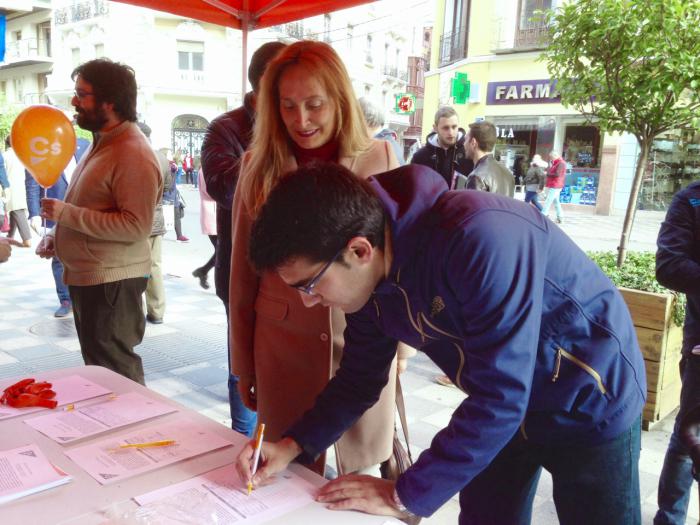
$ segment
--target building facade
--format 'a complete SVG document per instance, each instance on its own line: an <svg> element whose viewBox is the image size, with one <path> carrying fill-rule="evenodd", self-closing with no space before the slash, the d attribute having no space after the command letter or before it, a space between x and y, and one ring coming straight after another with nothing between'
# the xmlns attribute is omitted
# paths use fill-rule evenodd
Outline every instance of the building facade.
<svg viewBox="0 0 700 525"><path fill-rule="evenodd" d="M630 135L606 134L576 111L561 105L556 90L556 79L550 79L545 62L537 60L547 42L547 28L536 17L536 10L556 8L560 0L496 0L489 2L474 0L440 0L437 4L432 51L431 71L426 74L424 128L428 130L435 112L441 105L454 105L463 124L484 119L491 121L498 127L498 142L493 154L512 170L517 163L529 161L534 154L547 155L551 149L561 152L569 165L565 188L562 192L562 201L582 206L601 214L626 209L638 151L636 140ZM690 179L688 175L700 172L700 151L687 143L699 138L680 130L656 141L652 157L657 159L648 166L640 199L640 208L664 209L673 193ZM470 84L470 94L462 105L453 96L453 82L462 82L465 73Z"/></svg>
<svg viewBox="0 0 700 525"><path fill-rule="evenodd" d="M0 0L0 11L7 15L6 58L0 65L0 95L18 109L35 103L50 103L72 113L70 103L73 93L72 71L79 64L95 58L104 57L128 64L135 69L139 89L138 116L151 127L154 147L171 149L176 158L190 152L198 163L204 133L209 122L217 116L241 104L241 32L236 30L107 0ZM367 96L386 109L386 124L402 136L409 125L409 116L395 112L394 95L406 91L408 57L422 52L422 21L417 25L405 9L400 13L398 0L389 0L250 32L248 48L251 55L262 43L273 40L289 42L304 38L326 41L336 49L348 68L357 96Z"/></svg>

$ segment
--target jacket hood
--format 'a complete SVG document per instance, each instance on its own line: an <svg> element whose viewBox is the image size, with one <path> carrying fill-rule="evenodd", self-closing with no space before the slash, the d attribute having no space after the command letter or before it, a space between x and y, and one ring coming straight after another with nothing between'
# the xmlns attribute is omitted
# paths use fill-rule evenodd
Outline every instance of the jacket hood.
<svg viewBox="0 0 700 525"><path fill-rule="evenodd" d="M414 251L419 248L419 243L414 241L418 240L429 223L430 216L429 212L441 195L449 190L443 177L433 170L425 166L414 164L410 164L373 177L369 179L375 192L382 202L388 218L392 239L393 258L390 274L395 274L405 261L410 259Z"/></svg>
<svg viewBox="0 0 700 525"><path fill-rule="evenodd" d="M426 139L427 144L437 148L442 148L442 146L440 145L437 132L433 131L434 132L429 133ZM466 136L466 131L462 128L458 128L458 134L456 144L459 147L463 147L465 142Z"/></svg>

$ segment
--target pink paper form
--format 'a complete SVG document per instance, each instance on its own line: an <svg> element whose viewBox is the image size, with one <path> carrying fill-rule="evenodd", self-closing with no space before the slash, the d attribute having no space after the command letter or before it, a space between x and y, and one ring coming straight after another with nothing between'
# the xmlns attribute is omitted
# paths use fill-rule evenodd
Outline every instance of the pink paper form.
<svg viewBox="0 0 700 525"><path fill-rule="evenodd" d="M80 406L70 411L60 410L52 411L45 415L29 419L24 422L58 443L68 443L87 437L159 416L178 411L175 407L136 393L127 393L85 406Z"/></svg>
<svg viewBox="0 0 700 525"><path fill-rule="evenodd" d="M170 464L214 450L233 445L230 441L203 428L190 419L184 418L138 430L133 430L93 443L67 450L65 454L101 484L113 483L135 475L154 470ZM121 444L155 442L172 439L176 441L174 445L158 447L119 449Z"/></svg>
<svg viewBox="0 0 700 525"><path fill-rule="evenodd" d="M72 478L56 469L48 460L36 444L31 444L5 451L0 451L0 504L4 503L69 482Z"/></svg>
<svg viewBox="0 0 700 525"><path fill-rule="evenodd" d="M162 488L134 498L140 505L148 507L147 511L156 515L160 523L181 523L183 517L193 518L192 522L213 523L212 515L218 518L216 522L221 524L252 525L265 522L313 502L318 489L299 476L288 470L281 472L269 483L255 489L249 496L245 486L240 480L233 463L186 481Z"/></svg>

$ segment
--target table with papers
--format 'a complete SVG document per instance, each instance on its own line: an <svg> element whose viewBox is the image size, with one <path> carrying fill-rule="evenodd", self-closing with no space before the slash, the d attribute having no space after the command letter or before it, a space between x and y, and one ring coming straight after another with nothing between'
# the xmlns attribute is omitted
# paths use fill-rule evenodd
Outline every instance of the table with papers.
<svg viewBox="0 0 700 525"><path fill-rule="evenodd" d="M67 398L54 410L30 410L0 419L0 450L24 453L23 446L35 457L34 446L60 472L70 477L69 481L52 482L42 491L0 505L3 525L42 523L81 525L106 523L142 517L151 511L163 519L157 523L173 523L184 517L195 523L264 523L294 525L317 523L385 525L401 523L395 519L352 512L331 511L313 500L314 491L326 482L323 478L298 465L293 465L272 484L258 489L248 498L231 465L247 438L226 427L105 368L86 366L37 374L37 380L82 384L84 400L76 401ZM125 444L174 438L174 445L150 448L128 448ZM0 380L0 390L20 379ZM80 391L71 393L80 400Z"/></svg>

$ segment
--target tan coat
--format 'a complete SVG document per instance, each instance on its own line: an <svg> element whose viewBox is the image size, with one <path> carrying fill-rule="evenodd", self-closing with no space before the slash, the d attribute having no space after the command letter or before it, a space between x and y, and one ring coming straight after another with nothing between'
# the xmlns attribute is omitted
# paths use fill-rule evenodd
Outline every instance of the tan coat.
<svg viewBox="0 0 700 525"><path fill-rule="evenodd" d="M237 191L233 203L233 244L231 264L230 294L231 366L236 375L256 378L258 419L266 425L266 439L277 440L307 410L312 407L317 396L325 386L337 367L344 343L342 334L346 321L342 312L319 305L307 309L302 303L299 292L285 284L277 274L256 275L247 258L252 219ZM394 415L396 363L395 359L390 374L390 380L377 404L365 413L359 421L341 437L337 447L340 473L348 473L382 462L391 455ZM340 159L340 163L359 175L367 177L399 166L387 141L373 141L371 149L357 157ZM322 472L324 458L319 458L314 470ZM291 157L287 172L297 168L295 160Z"/></svg>

